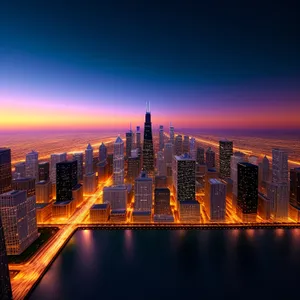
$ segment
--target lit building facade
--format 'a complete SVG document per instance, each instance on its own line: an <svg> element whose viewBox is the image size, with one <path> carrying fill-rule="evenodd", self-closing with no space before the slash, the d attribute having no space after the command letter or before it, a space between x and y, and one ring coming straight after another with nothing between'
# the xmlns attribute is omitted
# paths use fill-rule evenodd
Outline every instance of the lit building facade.
<svg viewBox="0 0 300 300"><path fill-rule="evenodd" d="M15 176L13 177L18 178L22 178L26 177L26 166L25 162L20 162L15 165ZM0 173L1 175L1 171Z"/></svg>
<svg viewBox="0 0 300 300"><path fill-rule="evenodd" d="M166 166L164 157L163 152L164 151L158 151L157 154L157 158L156 162L157 166L157 172L159 176L167 175L166 174Z"/></svg>
<svg viewBox="0 0 300 300"><path fill-rule="evenodd" d="M272 182L277 183L288 183L288 154L285 150L277 149L273 149L272 152Z"/></svg>
<svg viewBox="0 0 300 300"><path fill-rule="evenodd" d="M185 135L183 139L182 148L182 152L184 153L188 153L189 155L190 151L190 140L189 136L187 136Z"/></svg>
<svg viewBox="0 0 300 300"><path fill-rule="evenodd" d="M114 186L104 187L103 190L103 202L105 203L109 203L112 211L126 210L127 204L127 200L128 194L127 189L125 185L122 185L118 186Z"/></svg>
<svg viewBox="0 0 300 300"><path fill-rule="evenodd" d="M91 207L89 215L89 221L92 223L103 223L108 222L110 215L110 204L108 203L104 203L102 204L95 204Z"/></svg>
<svg viewBox="0 0 300 300"><path fill-rule="evenodd" d="M114 185L122 185L124 182L124 143L120 137L120 135L116 140L114 144L113 164L113 179Z"/></svg>
<svg viewBox="0 0 300 300"><path fill-rule="evenodd" d="M32 150L30 153L26 154L26 162L25 160L26 168L26 177L31 177L38 181L38 152Z"/></svg>
<svg viewBox="0 0 300 300"><path fill-rule="evenodd" d="M83 154L82 152L78 152L73 154L72 158L77 161L77 169L78 181L82 181L83 179Z"/></svg>
<svg viewBox="0 0 300 300"><path fill-rule="evenodd" d="M67 160L67 153L65 152L63 153L59 153L51 154L50 157L50 169L51 167L50 176L51 181L54 185L56 182L56 164Z"/></svg>
<svg viewBox="0 0 300 300"><path fill-rule="evenodd" d="M190 201L179 201L178 211L180 223L200 223L200 205L197 201L193 200L188 200Z"/></svg>
<svg viewBox="0 0 300 300"><path fill-rule="evenodd" d="M126 131L126 159L128 159L131 155L131 150L133 149L134 143L134 137L133 132L130 127L130 129L127 133Z"/></svg>
<svg viewBox="0 0 300 300"><path fill-rule="evenodd" d="M85 151L85 175L89 175L94 173L93 170L93 149L90 143L89 143Z"/></svg>
<svg viewBox="0 0 300 300"><path fill-rule="evenodd" d="M27 195L27 197L35 196L35 187L36 183L35 182L35 178L31 178L27 177L29 178L24 178L14 179L12 182L12 189L17 190L25 190Z"/></svg>
<svg viewBox="0 0 300 300"><path fill-rule="evenodd" d="M38 181L48 181L50 178L50 166L49 162L40 162L38 165Z"/></svg>
<svg viewBox="0 0 300 300"><path fill-rule="evenodd" d="M139 152L139 156L141 155L142 151L141 137L140 126L137 126L136 128L136 132L135 136L136 140L136 148L137 148Z"/></svg>
<svg viewBox="0 0 300 300"><path fill-rule="evenodd" d="M52 185L50 181L41 181L36 183L35 187L36 203L48 203L52 198Z"/></svg>
<svg viewBox="0 0 300 300"><path fill-rule="evenodd" d="M164 130L163 125L160 125L159 130L159 151L162 151L164 148Z"/></svg>
<svg viewBox="0 0 300 300"><path fill-rule="evenodd" d="M221 181L217 179L209 179L208 184L208 194L209 204L207 207L207 213L210 220L210 221L217 222L221 222L225 221L226 209L226 184Z"/></svg>
<svg viewBox="0 0 300 300"><path fill-rule="evenodd" d="M7 148L0 148L0 194L10 191L12 188L12 181L11 162L11 149Z"/></svg>
<svg viewBox="0 0 300 300"><path fill-rule="evenodd" d="M40 224L46 223L48 221L52 218L52 203L37 203L36 206L36 215L37 223Z"/></svg>
<svg viewBox="0 0 300 300"><path fill-rule="evenodd" d="M171 123L170 126L169 130L170 138L170 142L173 146L175 142L175 140L174 125L173 127Z"/></svg>
<svg viewBox="0 0 300 300"><path fill-rule="evenodd" d="M295 168L290 170L290 204L296 207L300 208L300 168Z"/></svg>
<svg viewBox="0 0 300 300"><path fill-rule="evenodd" d="M205 152L204 148L201 147L197 147L196 162L201 165L203 165L205 163L204 158L204 152Z"/></svg>
<svg viewBox="0 0 300 300"><path fill-rule="evenodd" d="M258 208L257 212L258 216L262 218L262 219L266 221L270 220L271 216L271 202L269 198L264 194L262 193L258 193Z"/></svg>
<svg viewBox="0 0 300 300"><path fill-rule="evenodd" d="M92 174L84 175L83 178L83 191L85 195L91 195L96 192L97 188L97 178L95 173L90 173Z"/></svg>
<svg viewBox="0 0 300 300"><path fill-rule="evenodd" d="M152 182L153 184L152 178L148 177L146 172L142 171L140 176L135 180L135 187L134 185L135 192L135 196L134 211L151 211L152 205L152 197L153 199L152 192Z"/></svg>
<svg viewBox="0 0 300 300"><path fill-rule="evenodd" d="M215 152L210 148L212 147L209 147L206 152L205 155L205 162L208 169L213 168L215 168Z"/></svg>
<svg viewBox="0 0 300 300"><path fill-rule="evenodd" d="M231 157L233 154L233 142L231 141L226 140L222 140L220 141L219 142L219 169L220 177L223 178L230 178L231 172L230 167Z"/></svg>
<svg viewBox="0 0 300 300"><path fill-rule="evenodd" d="M183 144L182 135L177 135L175 139L174 152L175 155L178 156L182 155L183 153Z"/></svg>

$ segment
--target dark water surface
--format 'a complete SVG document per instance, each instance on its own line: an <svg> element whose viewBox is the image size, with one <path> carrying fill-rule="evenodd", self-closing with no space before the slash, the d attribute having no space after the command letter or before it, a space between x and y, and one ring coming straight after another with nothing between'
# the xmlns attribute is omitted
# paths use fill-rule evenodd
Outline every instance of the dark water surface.
<svg viewBox="0 0 300 300"><path fill-rule="evenodd" d="M128 299L132 300L155 299L281 299L300 299L300 229L285 230L281 229L268 230L204 230L196 231L164 230L126 230L122 231L88 230L77 231L70 241L60 254L32 294L30 299Z"/></svg>

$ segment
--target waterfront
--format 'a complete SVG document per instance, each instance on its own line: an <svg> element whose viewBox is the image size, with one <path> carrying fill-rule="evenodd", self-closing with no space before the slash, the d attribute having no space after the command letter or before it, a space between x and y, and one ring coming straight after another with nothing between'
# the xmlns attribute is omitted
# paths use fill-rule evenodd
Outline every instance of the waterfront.
<svg viewBox="0 0 300 300"><path fill-rule="evenodd" d="M300 274L300 229L261 229L257 230L250 229L246 230L147 230L78 230L54 262L31 295L29 299L94 299L98 298L113 299L129 298L134 299L182 299L190 296L217 299L232 298L255 299L288 299L297 293L297 285Z"/></svg>

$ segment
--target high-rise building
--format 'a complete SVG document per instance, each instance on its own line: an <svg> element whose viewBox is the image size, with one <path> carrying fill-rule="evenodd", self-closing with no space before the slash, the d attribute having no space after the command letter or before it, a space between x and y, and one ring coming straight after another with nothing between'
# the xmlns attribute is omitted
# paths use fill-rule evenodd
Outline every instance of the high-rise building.
<svg viewBox="0 0 300 300"><path fill-rule="evenodd" d="M176 156L179 156L183 154L183 144L182 135L177 135L175 139L174 151Z"/></svg>
<svg viewBox="0 0 300 300"><path fill-rule="evenodd" d="M237 212L239 216L242 220L247 222L256 220L257 209L258 205L258 166L245 162L239 162L238 165L238 187L237 208Z"/></svg>
<svg viewBox="0 0 300 300"><path fill-rule="evenodd" d="M300 208L300 168L295 168L290 170L290 204L298 208Z"/></svg>
<svg viewBox="0 0 300 300"><path fill-rule="evenodd" d="M156 160L157 166L157 172L159 176L167 175L166 174L166 166L164 157L163 152L164 151L158 151L157 156L157 162Z"/></svg>
<svg viewBox="0 0 300 300"><path fill-rule="evenodd" d="M212 147L209 147L206 152L206 154L205 161L208 169L213 168L215 168L215 152L210 148Z"/></svg>
<svg viewBox="0 0 300 300"><path fill-rule="evenodd" d="M270 166L268 158L265 155L262 161L262 181L264 182L268 182L269 180L270 170Z"/></svg>
<svg viewBox="0 0 300 300"><path fill-rule="evenodd" d="M16 174L15 178L21 178L26 177L26 166L25 162L20 162L15 165L15 176Z"/></svg>
<svg viewBox="0 0 300 300"><path fill-rule="evenodd" d="M12 187L12 181L11 162L11 149L7 148L0 148L0 194L10 191Z"/></svg>
<svg viewBox="0 0 300 300"><path fill-rule="evenodd" d="M83 190L84 194L89 195L91 195L96 192L97 188L97 180L96 173L89 173L91 174L84 175L83 178Z"/></svg>
<svg viewBox="0 0 300 300"><path fill-rule="evenodd" d="M210 220L213 221L219 222L220 221L225 221L226 209L226 184L223 182L217 179L209 179L208 184L208 193L209 205L205 208L207 208L207 213Z"/></svg>
<svg viewBox="0 0 300 300"><path fill-rule="evenodd" d="M288 183L288 154L285 150L277 149L273 149L272 152L272 182L277 183Z"/></svg>
<svg viewBox="0 0 300 300"><path fill-rule="evenodd" d="M193 159L196 160L197 150L196 148L197 144L196 146L196 141L194 137L193 136L190 140L190 154Z"/></svg>
<svg viewBox="0 0 300 300"><path fill-rule="evenodd" d="M234 152L234 153L231 157L230 166L231 176L230 176L232 180L232 201L233 209L235 210L237 205L238 185L238 163L242 162L246 162L246 157L244 153L240 152Z"/></svg>
<svg viewBox="0 0 300 300"><path fill-rule="evenodd" d="M107 162L107 148L103 142L102 142L100 146L99 147L99 164L101 164L105 165Z"/></svg>
<svg viewBox="0 0 300 300"><path fill-rule="evenodd" d="M113 153L109 153L107 157L108 169L108 174L110 177L113 173L114 164L113 161Z"/></svg>
<svg viewBox="0 0 300 300"><path fill-rule="evenodd" d="M4 233L1 218L1 214L0 217L0 299L7 300L11 300L12 298L12 292L10 280L8 264L6 248L5 243Z"/></svg>
<svg viewBox="0 0 300 300"><path fill-rule="evenodd" d="M56 164L67 160L67 153L65 152L63 153L59 153L51 154L50 157L50 167L51 169L50 176L51 181L54 185L56 182Z"/></svg>
<svg viewBox="0 0 300 300"><path fill-rule="evenodd" d="M127 204L127 200L128 194L127 189L125 185L120 185L118 186L114 186L104 187L103 190L103 203L110 203L110 204L112 211L116 210L117 211L122 210L126 210Z"/></svg>
<svg viewBox="0 0 300 300"><path fill-rule="evenodd" d="M155 188L167 188L168 185L167 176L155 176Z"/></svg>
<svg viewBox="0 0 300 300"><path fill-rule="evenodd" d="M269 198L264 194L259 192L258 195L258 208L257 213L262 219L266 221L270 219L271 217L271 202Z"/></svg>
<svg viewBox="0 0 300 300"><path fill-rule="evenodd" d="M175 142L174 125L173 127L171 123L170 126L170 132L169 130L170 138L170 142L173 146Z"/></svg>
<svg viewBox="0 0 300 300"><path fill-rule="evenodd" d="M68 201L72 200L72 191L73 187L77 185L78 181L77 176L77 163L76 159L71 161L67 161L61 162L56 164L56 202L61 202Z"/></svg>
<svg viewBox="0 0 300 300"><path fill-rule="evenodd" d="M113 164L113 179L114 185L122 185L124 182L124 143L122 139L118 136L114 144Z"/></svg>
<svg viewBox="0 0 300 300"><path fill-rule="evenodd" d="M170 203L170 190L167 188L156 188L154 192L154 221L169 222L174 222L174 218L171 210Z"/></svg>
<svg viewBox="0 0 300 300"><path fill-rule="evenodd" d="M146 171L142 171L140 177L136 178L134 187L135 189L135 197L134 210L137 211L151 211L152 205L152 178L148 177Z"/></svg>
<svg viewBox="0 0 300 300"><path fill-rule="evenodd" d="M226 140L223 140L219 141L219 154L220 174L220 178L230 178L231 173L230 169L230 165L231 157L233 154L233 142L231 141Z"/></svg>
<svg viewBox="0 0 300 300"><path fill-rule="evenodd" d="M197 147L196 160L197 163L201 165L205 164L204 159L204 152L205 152L204 148L200 147Z"/></svg>
<svg viewBox="0 0 300 300"><path fill-rule="evenodd" d="M48 203L52 198L52 185L50 181L41 181L36 183L35 188L36 199L36 203Z"/></svg>
<svg viewBox="0 0 300 300"><path fill-rule="evenodd" d="M6 246L6 250L8 255L18 255L22 253L32 242L36 240L38 236L38 232L36 222L36 212L35 201L34 197L27 198L26 191L17 191L14 190L7 192L0 195L0 213L2 220L2 224L4 229L4 233Z"/></svg>
<svg viewBox="0 0 300 300"><path fill-rule="evenodd" d="M144 131L143 152L143 170L144 170L149 174L147 175L151 177L153 176L154 168L154 152L153 147L152 128L151 117L150 108L150 104L148 104L145 117Z"/></svg>
<svg viewBox="0 0 300 300"><path fill-rule="evenodd" d="M130 129L127 133L126 131L126 159L128 159L131 155L131 151L133 148L133 142L134 144L133 136L133 132L130 127Z"/></svg>
<svg viewBox="0 0 300 300"><path fill-rule="evenodd" d="M183 139L182 148L182 152L184 153L188 153L189 155L190 151L190 140L189 136L185 135Z"/></svg>
<svg viewBox="0 0 300 300"><path fill-rule="evenodd" d="M167 180L170 185L171 185L172 179L172 171L173 159L174 147L172 143L167 143L165 144L164 153L164 157L166 166L166 170Z"/></svg>
<svg viewBox="0 0 300 300"><path fill-rule="evenodd" d="M12 182L12 189L17 190L25 190L28 198L29 197L35 196L35 180L36 179L27 177L25 178L14 179Z"/></svg>
<svg viewBox="0 0 300 300"><path fill-rule="evenodd" d="M78 153L74 153L72 158L77 161L77 167L78 181L82 181L83 179L83 153L81 152L76 152Z"/></svg>
<svg viewBox="0 0 300 300"><path fill-rule="evenodd" d="M85 151L85 175L88 175L94 173L93 170L93 149L90 143L89 143Z"/></svg>
<svg viewBox="0 0 300 300"><path fill-rule="evenodd" d="M164 130L163 125L160 125L159 130L159 149L161 152L164 148Z"/></svg>
<svg viewBox="0 0 300 300"><path fill-rule="evenodd" d="M209 198L209 180L212 179L216 179L220 176L215 168L211 168L206 171L204 178L205 182L204 189L204 203L206 208L210 205Z"/></svg>
<svg viewBox="0 0 300 300"><path fill-rule="evenodd" d="M272 182L267 184L267 196L270 200L271 208L271 217L274 221L281 222L285 222L288 220L288 216L289 198L288 183L284 182L278 183Z"/></svg>
<svg viewBox="0 0 300 300"><path fill-rule="evenodd" d="M38 182L38 152L36 152L32 150L30 153L26 154L26 162L25 160L26 168L26 177L30 177L35 178Z"/></svg>
<svg viewBox="0 0 300 300"><path fill-rule="evenodd" d="M139 155L141 155L142 151L141 137L140 126L137 126L136 129L136 148L139 149Z"/></svg>
<svg viewBox="0 0 300 300"><path fill-rule="evenodd" d="M186 154L182 154L184 155L174 157L173 166L173 183L175 195L176 202L181 201L195 200L195 160L192 159L190 155Z"/></svg>
<svg viewBox="0 0 300 300"><path fill-rule="evenodd" d="M135 179L139 176L141 167L141 163L140 158L138 155L138 149L135 149L131 151L131 155L128 159L128 169L127 178L130 183L134 183Z"/></svg>
<svg viewBox="0 0 300 300"><path fill-rule="evenodd" d="M38 164L38 181L48 181L49 179L50 173L50 169L49 162L42 162Z"/></svg>

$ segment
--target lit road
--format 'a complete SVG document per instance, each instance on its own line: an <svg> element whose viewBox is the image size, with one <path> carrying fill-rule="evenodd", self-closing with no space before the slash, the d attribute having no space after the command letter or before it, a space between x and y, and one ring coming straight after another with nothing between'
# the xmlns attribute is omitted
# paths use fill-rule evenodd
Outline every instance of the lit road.
<svg viewBox="0 0 300 300"><path fill-rule="evenodd" d="M32 258L26 263L22 266L20 272L13 278L11 282L13 291L13 295L14 299L23 299L27 294L35 283L43 273L45 269L51 262L59 251L64 245L67 240L71 237L78 224L82 223L86 217L91 207L103 194L102 189L104 185L110 185L112 181L111 177L103 185L99 186L97 191L94 195L90 196L86 202L80 207L68 221L44 247Z"/></svg>

